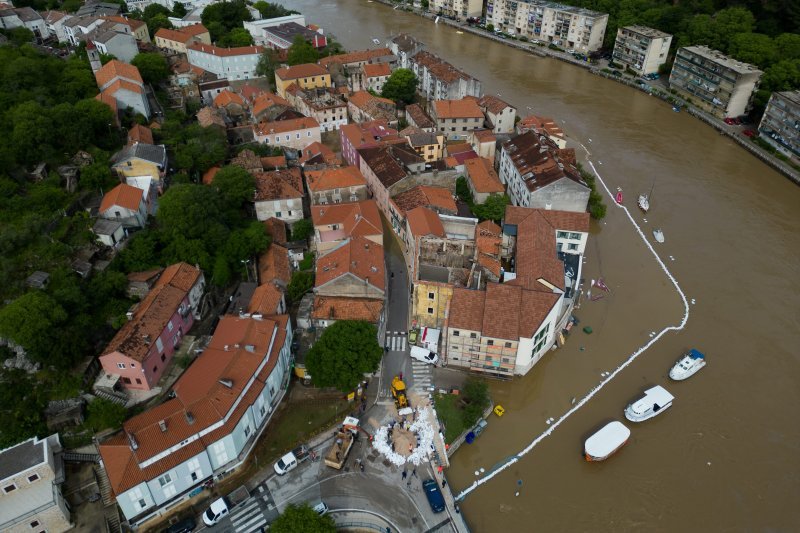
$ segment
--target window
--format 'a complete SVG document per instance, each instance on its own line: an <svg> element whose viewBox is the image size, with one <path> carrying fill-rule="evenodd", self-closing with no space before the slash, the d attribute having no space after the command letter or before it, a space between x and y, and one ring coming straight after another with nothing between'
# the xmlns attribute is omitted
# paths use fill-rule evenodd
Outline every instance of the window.
<svg viewBox="0 0 800 533"><path fill-rule="evenodd" d="M280 218L282 216L282 212L278 211L277 211L275 216L278 218Z"/></svg>
<svg viewBox="0 0 800 533"><path fill-rule="evenodd" d="M155 373L157 372L158 368L157 364L155 367L154 365L152 372Z"/></svg>
<svg viewBox="0 0 800 533"><path fill-rule="evenodd" d="M141 379L139 378L137 378L135 379L136 383L137 384L141 385L142 383Z"/></svg>
<svg viewBox="0 0 800 533"><path fill-rule="evenodd" d="M121 369L125 369L126 367L125 363L117 363L118 368Z"/></svg>
<svg viewBox="0 0 800 533"><path fill-rule="evenodd" d="M166 358L166 356L167 355L163 354L162 353L160 358L162 362L164 362Z"/></svg>
<svg viewBox="0 0 800 533"><path fill-rule="evenodd" d="M569 236L570 239L579 240L581 239L581 234L579 233L570 233Z"/></svg>
<svg viewBox="0 0 800 533"><path fill-rule="evenodd" d="M168 331L171 332L173 331L174 327L171 321L167 324Z"/></svg>
<svg viewBox="0 0 800 533"><path fill-rule="evenodd" d="M452 331L453 336L460 336L460 331L456 330Z"/></svg>
<svg viewBox="0 0 800 533"><path fill-rule="evenodd" d="M247 425L244 431L245 437L248 437L251 431L251 429L249 425Z"/></svg>
<svg viewBox="0 0 800 533"><path fill-rule="evenodd" d="M161 487L163 487L167 485L172 483L173 481L169 473L167 473L162 476L158 478L159 483Z"/></svg>
<svg viewBox="0 0 800 533"><path fill-rule="evenodd" d="M280 137L278 136L275 137L275 141L276 145L278 143L280 143Z"/></svg>
<svg viewBox="0 0 800 533"><path fill-rule="evenodd" d="M292 216L292 212L290 209L287 213L287 216L290 217Z"/></svg>
<svg viewBox="0 0 800 533"><path fill-rule="evenodd" d="M574 251L578 249L578 244L574 243L569 243L568 246L568 250Z"/></svg>
<svg viewBox="0 0 800 533"><path fill-rule="evenodd" d="M569 238L569 234L568 232L558 231L557 234L557 238Z"/></svg>
<svg viewBox="0 0 800 533"><path fill-rule="evenodd" d="M127 384L131 384L131 382L130 378L126 377L123 377L122 379L123 383Z"/></svg>
<svg viewBox="0 0 800 533"><path fill-rule="evenodd" d="M492 346L494 345L494 341L492 340L487 340L487 346Z"/></svg>
<svg viewBox="0 0 800 533"><path fill-rule="evenodd" d="M307 137L311 137L311 132L309 131L305 134L307 134Z"/></svg>
<svg viewBox="0 0 800 533"><path fill-rule="evenodd" d="M29 483L32 483L38 480L39 479L39 475L35 473L31 475L27 477L27 479Z"/></svg>
<svg viewBox="0 0 800 533"><path fill-rule="evenodd" d="M130 363L130 368L135 368L136 366L136 364L134 363Z"/></svg>
<svg viewBox="0 0 800 533"><path fill-rule="evenodd" d="M163 351L163 343L160 338L157 338L156 341L156 347L159 352Z"/></svg>
<svg viewBox="0 0 800 533"><path fill-rule="evenodd" d="M429 292L428 294L428 298L431 299L435 299L435 293L433 292Z"/></svg>
<svg viewBox="0 0 800 533"><path fill-rule="evenodd" d="M432 315L434 311L432 307L428 307L427 309L427 313L430 315Z"/></svg>
<svg viewBox="0 0 800 533"><path fill-rule="evenodd" d="M266 412L266 407L262 405L260 409L260 414L263 416L265 416Z"/></svg>
<svg viewBox="0 0 800 533"><path fill-rule="evenodd" d="M12 484L3 487L3 491L7 494L12 492L17 489L16 485L12 483Z"/></svg>
<svg viewBox="0 0 800 533"><path fill-rule="evenodd" d="M28 525L32 528L36 528L39 527L40 523L38 520L34 520Z"/></svg>
<svg viewBox="0 0 800 533"><path fill-rule="evenodd" d="M301 135L300 133L296 133L296 139L300 139Z"/></svg>
<svg viewBox="0 0 800 533"><path fill-rule="evenodd" d="M285 137L285 140L288 141L290 140L290 135L287 134Z"/></svg>
<svg viewBox="0 0 800 533"><path fill-rule="evenodd" d="M477 338L477 334L475 333L470 333L470 338L474 339Z"/></svg>
<svg viewBox="0 0 800 533"><path fill-rule="evenodd" d="M144 499L139 499L138 504L141 510L147 507L146 503Z"/></svg>
<svg viewBox="0 0 800 533"><path fill-rule="evenodd" d="M506 342L505 345L506 348L510 348L512 347L512 343L510 342Z"/></svg>

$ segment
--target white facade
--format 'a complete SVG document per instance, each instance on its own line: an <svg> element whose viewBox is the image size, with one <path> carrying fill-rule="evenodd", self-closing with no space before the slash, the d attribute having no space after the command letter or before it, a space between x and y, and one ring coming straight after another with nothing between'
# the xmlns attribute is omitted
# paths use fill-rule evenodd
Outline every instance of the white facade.
<svg viewBox="0 0 800 533"><path fill-rule="evenodd" d="M551 347L555 343L556 325L561 313L564 302L564 294L559 292L559 299L542 322L534 336L530 338L520 337L516 355L514 373L517 375L526 375L531 369Z"/></svg>
<svg viewBox="0 0 800 533"><path fill-rule="evenodd" d="M429 10L435 13L441 13L446 16L454 17L459 20L463 20L469 17L482 17L483 0L434 0L430 3Z"/></svg>
<svg viewBox="0 0 800 533"><path fill-rule="evenodd" d="M263 29L276 26L286 23L294 22L304 27L306 26L304 15L289 15L285 16L268 19L261 19L250 21L244 21L243 25L253 38L256 45L266 45L269 41Z"/></svg>
<svg viewBox="0 0 800 533"><path fill-rule="evenodd" d="M65 13L50 11L45 19L45 21L48 31L51 36L55 36L59 43L65 43L69 41L64 24L69 20L73 18L73 16Z"/></svg>
<svg viewBox="0 0 800 533"><path fill-rule="evenodd" d="M660 66L666 62L672 39L672 35L650 28L642 26L627 26L618 30L613 53L614 62L622 64L634 71L639 75L657 73Z"/></svg>
<svg viewBox="0 0 800 533"><path fill-rule="evenodd" d="M254 46L230 49L221 48L212 45L194 44L187 47L187 57L190 64L203 69L216 75L220 78L225 78L229 80L235 80L250 79L256 77L256 68L263 49Z"/></svg>
<svg viewBox="0 0 800 533"><path fill-rule="evenodd" d="M291 121L283 121L275 123L265 123L254 126L254 136L256 141L262 144L266 144L300 150L316 142L321 142L321 130L319 124L313 119L295 119L297 126L291 130L287 130L284 126Z"/></svg>
<svg viewBox="0 0 800 533"><path fill-rule="evenodd" d="M303 219L303 211L302 198L292 198L290 199L285 199L258 201L255 202L255 206L256 216L258 220L263 221L273 217L277 218L285 222L290 223Z"/></svg>
<svg viewBox="0 0 800 533"><path fill-rule="evenodd" d="M609 15L585 9L536 0L528 1L504 0L488 0L486 14L487 23L493 24L495 28L517 36L554 44L560 47L585 53L596 51L602 47L606 27Z"/></svg>

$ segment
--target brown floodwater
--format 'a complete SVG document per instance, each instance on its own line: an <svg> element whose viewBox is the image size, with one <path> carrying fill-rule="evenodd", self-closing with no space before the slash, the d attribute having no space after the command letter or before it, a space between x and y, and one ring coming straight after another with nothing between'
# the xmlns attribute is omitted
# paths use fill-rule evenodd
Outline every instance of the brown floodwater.
<svg viewBox="0 0 800 533"><path fill-rule="evenodd" d="M800 527L800 349L800 188L709 127L651 97L556 60L540 58L379 4L354 0L323 2L303 0L286 3L331 33L349 49L366 48L394 33L409 32L425 42L429 49L482 80L486 93L498 94L520 110L556 118L584 158L580 142L612 192L621 187L629 206L655 183L650 214L632 213L649 241L654 227L662 228L667 242L654 247L690 302L686 328L666 334L518 462L468 495L461 508L474 531L797 531ZM456 453L447 476L456 493L471 485L482 467L487 473L548 429L547 418L559 418L631 354L666 327L680 325L685 304L623 211L609 203L608 217L594 226L586 255L584 279L603 277L611 291L595 302L585 299L576 315L595 332L574 331L565 347L548 355L525 378L491 384L493 399L506 408L506 416L490 418L488 431ZM622 451L604 463L586 463L581 456L583 440L605 422L623 418L623 406L652 384L662 384L676 396L674 405L660 417L631 426L632 436ZM667 370L688 346L707 353L708 366L686 382L670 383Z"/></svg>

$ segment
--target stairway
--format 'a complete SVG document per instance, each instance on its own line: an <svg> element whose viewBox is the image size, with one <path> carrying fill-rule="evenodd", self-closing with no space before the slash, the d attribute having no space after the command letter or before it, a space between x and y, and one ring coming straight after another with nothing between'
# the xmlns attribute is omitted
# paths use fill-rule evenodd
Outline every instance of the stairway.
<svg viewBox="0 0 800 533"><path fill-rule="evenodd" d="M128 397L122 393L112 393L99 389L93 391L95 396L99 397L118 404L125 406L128 401Z"/></svg>
<svg viewBox="0 0 800 533"><path fill-rule="evenodd" d="M121 525L116 501L111 491L110 482L104 469L98 465L94 465L93 469L104 505L104 514L109 533L121 533Z"/></svg>

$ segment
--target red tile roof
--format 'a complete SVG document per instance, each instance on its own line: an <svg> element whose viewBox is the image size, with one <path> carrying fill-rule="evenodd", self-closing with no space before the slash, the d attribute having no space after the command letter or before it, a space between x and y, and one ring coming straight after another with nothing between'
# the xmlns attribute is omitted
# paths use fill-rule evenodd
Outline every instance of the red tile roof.
<svg viewBox="0 0 800 533"><path fill-rule="evenodd" d="M445 237L445 233L444 228L438 215L433 211L425 207L418 207L406 213L406 217L412 234L415 238L427 235L434 235L440 237Z"/></svg>
<svg viewBox="0 0 800 533"><path fill-rule="evenodd" d="M202 183L208 185L212 183L214 178L216 174L220 169L220 167L214 166L204 173L202 177Z"/></svg>
<svg viewBox="0 0 800 533"><path fill-rule="evenodd" d="M193 34L186 32L181 29L176 30L167 28L160 28L154 35L155 39L162 39L183 44L185 44L195 40L195 36Z"/></svg>
<svg viewBox="0 0 800 533"><path fill-rule="evenodd" d="M105 95L106 94L114 96L119 90L126 90L130 92L135 93L142 95L144 94L144 90L142 86L136 84L123 79L118 79L114 81L102 91Z"/></svg>
<svg viewBox="0 0 800 533"><path fill-rule="evenodd" d="M319 128L319 124L316 119L309 117L301 117L299 118L270 122L261 122L254 128L258 134L263 135L279 134L284 133L310 129Z"/></svg>
<svg viewBox="0 0 800 533"><path fill-rule="evenodd" d="M313 319L322 320L361 320L373 323L378 322L383 306L383 300L363 298L337 297L320 296L316 295L314 299L312 314L311 315Z"/></svg>
<svg viewBox="0 0 800 533"><path fill-rule="evenodd" d="M359 202L324 205L312 205L311 210L313 224L317 229L327 226L337 225L337 238L328 240L342 240L349 237L383 235L383 231L380 214L375 200L370 199Z"/></svg>
<svg viewBox="0 0 800 533"><path fill-rule="evenodd" d="M285 156L282 155L278 156L269 156L260 158L262 166L265 170L275 170L285 168L287 167L287 161Z"/></svg>
<svg viewBox="0 0 800 533"><path fill-rule="evenodd" d="M271 283L266 283L257 287L253 293L248 306L247 312L252 314L273 315L278 313L278 309L283 297L283 292Z"/></svg>
<svg viewBox="0 0 800 533"><path fill-rule="evenodd" d="M291 271L287 249L273 242L267 250L259 256L258 260L259 278L259 283L263 284L275 282L280 282L285 285L289 283L291 278Z"/></svg>
<svg viewBox="0 0 800 533"><path fill-rule="evenodd" d="M287 241L287 231L286 224L281 220L275 217L271 217L263 222L268 232L267 233L271 236L273 242L280 245L285 245Z"/></svg>
<svg viewBox="0 0 800 533"><path fill-rule="evenodd" d="M397 195L392 198L399 209L404 212L410 211L419 207L430 207L437 208L445 214L457 214L457 207L452 194L449 190L443 187L433 186L419 185Z"/></svg>
<svg viewBox="0 0 800 533"><path fill-rule="evenodd" d="M344 54L334 55L320 59L319 64L327 69L332 64L336 64L347 65L353 63L367 62L369 60L386 56L391 56L392 52L387 48L381 48L377 49L373 49L356 51Z"/></svg>
<svg viewBox="0 0 800 533"><path fill-rule="evenodd" d="M242 97L238 94L228 90L223 90L215 97L213 103L215 107L227 107L228 105L235 104L244 107L245 103Z"/></svg>
<svg viewBox="0 0 800 533"><path fill-rule="evenodd" d="M383 247L361 236L356 236L341 245L324 256L317 259L316 270L316 282L315 286L319 289L339 278L349 274L382 291L385 286L385 272Z"/></svg>
<svg viewBox="0 0 800 533"><path fill-rule="evenodd" d="M192 50L203 53L223 57L230 57L246 55L254 55L263 53L265 49L261 46L251 46L227 48L219 47L202 43L192 43L187 45L187 50Z"/></svg>
<svg viewBox="0 0 800 533"><path fill-rule="evenodd" d="M475 100L468 98L458 100L438 100L434 101L434 111L438 119L449 118L484 118L483 113Z"/></svg>
<svg viewBox="0 0 800 533"><path fill-rule="evenodd" d="M478 101L478 105L482 108L486 108L487 111L492 113L496 115L501 113L507 108L512 108L512 106L506 102L495 96L491 95L483 95Z"/></svg>
<svg viewBox="0 0 800 533"><path fill-rule="evenodd" d="M135 66L116 60L111 60L100 68L95 74L98 87L103 87L117 78L124 78L143 85L143 81L139 72Z"/></svg>
<svg viewBox="0 0 800 533"><path fill-rule="evenodd" d="M321 66L316 64L308 63L279 69L274 72L280 79L285 81L290 80L294 80L302 78L314 77L322 75L329 76L328 72Z"/></svg>
<svg viewBox="0 0 800 533"><path fill-rule="evenodd" d="M145 22L136 19L120 16L104 16L100 17L106 20L120 23L128 25L134 30L138 29L144 26Z"/></svg>
<svg viewBox="0 0 800 533"><path fill-rule="evenodd" d="M483 323L484 307L487 292L456 287L453 291L450 306L450 313L448 319L448 327L451 329L463 329L481 332Z"/></svg>
<svg viewBox="0 0 800 533"><path fill-rule="evenodd" d="M419 104L412 104L406 107L406 113L419 128L434 128L435 124L432 119L428 116Z"/></svg>
<svg viewBox="0 0 800 533"><path fill-rule="evenodd" d="M366 180L357 167L350 166L345 167L329 168L318 170L307 170L305 173L306 181L309 191L316 192L349 187L366 186Z"/></svg>
<svg viewBox="0 0 800 533"><path fill-rule="evenodd" d="M469 159L464 162L466 178L470 180L477 193L504 193L504 188L500 180L491 163L486 158L476 157L478 158Z"/></svg>
<svg viewBox="0 0 800 533"><path fill-rule="evenodd" d="M100 205L99 212L102 213L115 206L123 207L134 211L138 211L140 205L143 200L143 190L123 183L121 183L105 194Z"/></svg>
<svg viewBox="0 0 800 533"><path fill-rule="evenodd" d="M320 163L324 164L335 165L341 164L341 161L331 149L325 145L319 142L315 142L301 150L301 154L298 160L301 166L312 160L316 164Z"/></svg>
<svg viewBox="0 0 800 533"><path fill-rule="evenodd" d="M279 105L287 107L291 107L290 103L283 98L275 94L269 92L265 92L256 96L253 101L252 111L256 117L271 107Z"/></svg>
<svg viewBox="0 0 800 533"><path fill-rule="evenodd" d="M255 201L268 201L282 199L301 198L304 196L300 169L296 167L291 168L258 173L255 176L255 183L256 187L255 196Z"/></svg>
<svg viewBox="0 0 800 533"><path fill-rule="evenodd" d="M206 27L199 23L180 28L180 31L194 36L201 35L205 33L209 33L209 31Z"/></svg>
<svg viewBox="0 0 800 533"><path fill-rule="evenodd" d="M375 64L367 64L363 65L363 69L365 77L370 78L374 77L391 76L391 70L390 66L386 63L377 63Z"/></svg>
<svg viewBox="0 0 800 533"><path fill-rule="evenodd" d="M128 132L128 144L132 144L136 142L140 142L148 144L154 144L154 142L152 130L146 126L135 124Z"/></svg>

